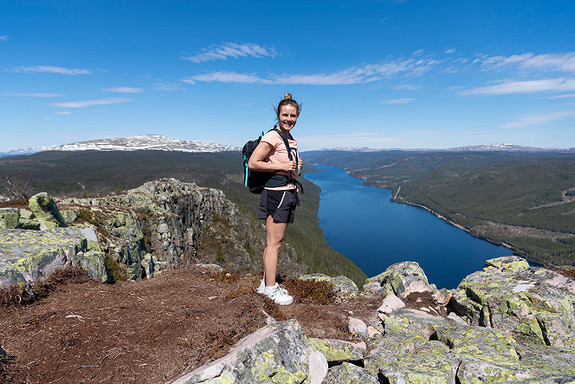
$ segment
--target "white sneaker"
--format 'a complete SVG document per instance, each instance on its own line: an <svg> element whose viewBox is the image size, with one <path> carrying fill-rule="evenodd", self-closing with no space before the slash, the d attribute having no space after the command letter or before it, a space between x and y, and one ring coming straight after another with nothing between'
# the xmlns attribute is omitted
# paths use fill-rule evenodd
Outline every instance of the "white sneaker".
<svg viewBox="0 0 575 384"><path fill-rule="evenodd" d="M288 294L286 289L281 287L277 283L272 287L264 287L263 293L271 299L278 305L290 305L293 301L293 297Z"/></svg>
<svg viewBox="0 0 575 384"><path fill-rule="evenodd" d="M264 292L264 288L266 287L265 283L265 279L262 279L260 285L256 290L257 293L260 294L265 294ZM275 284L278 285L281 291L286 294L288 293L287 289L282 285Z"/></svg>

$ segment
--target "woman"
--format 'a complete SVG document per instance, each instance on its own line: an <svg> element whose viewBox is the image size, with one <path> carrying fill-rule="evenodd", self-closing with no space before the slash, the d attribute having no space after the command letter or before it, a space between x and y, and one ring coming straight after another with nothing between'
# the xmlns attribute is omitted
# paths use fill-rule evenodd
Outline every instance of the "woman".
<svg viewBox="0 0 575 384"><path fill-rule="evenodd" d="M266 295L276 303L282 305L290 305L294 300L288 293L286 289L278 285L276 281L276 276L278 253L288 224L293 222L295 208L299 203L297 194L300 183L295 180L304 162L298 157L297 142L290 136L290 131L294 128L300 113L300 106L288 92L279 103L276 112L278 123L275 129L265 134L251 156L247 166L252 170L273 173L262 194L259 205L259 218L266 220L267 243L263 255L263 262L264 270L262 282L257 292ZM288 140L290 155L284 140Z"/></svg>

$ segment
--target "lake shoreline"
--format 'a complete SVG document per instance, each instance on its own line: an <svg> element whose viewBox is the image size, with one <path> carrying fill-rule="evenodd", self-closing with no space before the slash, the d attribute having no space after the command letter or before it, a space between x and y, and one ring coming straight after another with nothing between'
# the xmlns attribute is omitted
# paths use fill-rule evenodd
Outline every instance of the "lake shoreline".
<svg viewBox="0 0 575 384"><path fill-rule="evenodd" d="M359 178L353 177L341 167L320 166L320 172L308 172L309 180L321 188L320 198L319 223L329 245L355 263L369 276L375 275L395 263L407 260L415 261L429 271L428 278L439 286L455 288L466 275L484 267L485 261L491 258L511 254L508 248L473 235L466 229L422 205L410 202L403 205L395 204L389 188L372 188ZM425 210L408 208L410 206ZM342 223L342 216L347 219Z"/></svg>
<svg viewBox="0 0 575 384"><path fill-rule="evenodd" d="M491 243L495 245L502 246L509 249L514 253L519 254L512 246L503 242L497 242L485 237L476 235L472 233L469 229L455 222L432 210L428 207L422 204L418 203L411 202L406 200L398 200L397 198L393 198L389 201L400 204L404 204L416 207L421 208L429 212L438 218L455 227L464 231L474 237ZM526 256L521 255L522 258Z"/></svg>
<svg viewBox="0 0 575 384"><path fill-rule="evenodd" d="M481 236L476 235L471 232L471 230L457 223L434 211L428 207L422 204L409 201L402 198L393 197L389 200L395 203L408 205L424 209L438 218L451 225L455 227L464 231L474 237L488 242L495 245L504 247L508 249L515 254L520 256L526 259L530 262L534 262L530 260L515 249L509 244L502 242L497 242L488 238ZM341 168L351 177L362 181L364 186L386 189L393 193L393 190L388 187L371 185L364 180L360 178L356 177L350 173L350 171L344 168ZM317 168L309 172L313 173L316 172L323 172L323 170Z"/></svg>

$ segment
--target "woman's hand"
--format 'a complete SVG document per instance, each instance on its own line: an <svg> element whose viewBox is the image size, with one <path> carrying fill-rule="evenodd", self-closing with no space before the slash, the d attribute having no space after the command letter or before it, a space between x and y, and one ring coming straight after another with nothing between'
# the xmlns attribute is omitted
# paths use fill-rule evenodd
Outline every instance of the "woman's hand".
<svg viewBox="0 0 575 384"><path fill-rule="evenodd" d="M296 167L296 161L289 161L281 163L280 164L280 168L279 170L288 172L295 171Z"/></svg>

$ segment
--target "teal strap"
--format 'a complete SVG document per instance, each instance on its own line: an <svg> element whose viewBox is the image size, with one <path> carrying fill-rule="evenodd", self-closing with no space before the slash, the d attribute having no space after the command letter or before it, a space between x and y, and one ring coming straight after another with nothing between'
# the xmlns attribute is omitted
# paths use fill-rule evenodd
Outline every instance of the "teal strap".
<svg viewBox="0 0 575 384"><path fill-rule="evenodd" d="M244 156L243 161L245 165L245 175L244 179L245 181L245 185L243 186L247 187L248 185L248 175L249 169L248 164L246 160L247 160L245 156L244 154Z"/></svg>

